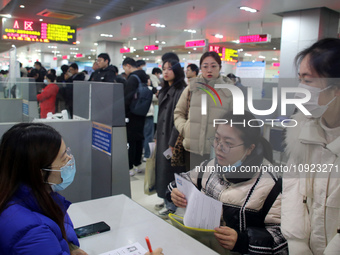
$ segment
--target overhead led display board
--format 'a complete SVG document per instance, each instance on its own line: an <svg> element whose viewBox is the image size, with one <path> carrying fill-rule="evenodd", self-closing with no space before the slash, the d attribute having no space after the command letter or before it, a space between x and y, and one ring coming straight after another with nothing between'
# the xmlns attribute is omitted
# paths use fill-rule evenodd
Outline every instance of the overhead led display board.
<svg viewBox="0 0 340 255"><path fill-rule="evenodd" d="M207 45L207 41L206 39L202 39L200 40L189 40L185 41L185 48L201 47L205 47Z"/></svg>
<svg viewBox="0 0 340 255"><path fill-rule="evenodd" d="M162 48L157 45L145 45L144 47L144 51L153 51L162 50L160 49Z"/></svg>
<svg viewBox="0 0 340 255"><path fill-rule="evenodd" d="M120 48L120 53L130 53L131 49L129 48Z"/></svg>
<svg viewBox="0 0 340 255"><path fill-rule="evenodd" d="M239 39L240 43L267 43L271 42L271 35L269 34L256 34L254 35L250 35L240 36Z"/></svg>
<svg viewBox="0 0 340 255"><path fill-rule="evenodd" d="M53 24L45 22L34 21L25 19L16 19L2 18L2 39L5 40L19 41L36 42L51 43L51 42L72 44L76 44L76 27L67 25Z"/></svg>
<svg viewBox="0 0 340 255"><path fill-rule="evenodd" d="M226 48L221 46L210 45L209 47L209 51L214 51L219 54L220 57L221 55L221 60L226 61L233 62L237 62L238 60L238 51L233 49Z"/></svg>

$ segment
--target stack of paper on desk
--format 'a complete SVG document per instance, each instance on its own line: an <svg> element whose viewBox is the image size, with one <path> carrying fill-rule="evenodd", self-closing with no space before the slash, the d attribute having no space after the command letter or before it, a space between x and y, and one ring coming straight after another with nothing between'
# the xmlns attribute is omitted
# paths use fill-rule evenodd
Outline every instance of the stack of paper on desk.
<svg viewBox="0 0 340 255"><path fill-rule="evenodd" d="M199 191L192 182L189 181L176 174L175 173L175 178L177 186L180 192L184 194L186 198L187 202L186 212L184 216L183 223L188 227L198 228L205 229L214 229L215 227L219 227L222 210L222 202L216 200L212 198L207 196Z"/></svg>

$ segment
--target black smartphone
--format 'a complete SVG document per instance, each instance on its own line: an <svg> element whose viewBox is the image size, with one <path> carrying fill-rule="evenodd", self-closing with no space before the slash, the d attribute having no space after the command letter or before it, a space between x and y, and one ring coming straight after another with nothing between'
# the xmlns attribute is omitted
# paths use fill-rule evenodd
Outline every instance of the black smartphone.
<svg viewBox="0 0 340 255"><path fill-rule="evenodd" d="M78 238L80 238L96 234L108 231L110 230L110 226L105 223L105 222L102 221L97 223L91 224L77 228L74 229L76 234Z"/></svg>

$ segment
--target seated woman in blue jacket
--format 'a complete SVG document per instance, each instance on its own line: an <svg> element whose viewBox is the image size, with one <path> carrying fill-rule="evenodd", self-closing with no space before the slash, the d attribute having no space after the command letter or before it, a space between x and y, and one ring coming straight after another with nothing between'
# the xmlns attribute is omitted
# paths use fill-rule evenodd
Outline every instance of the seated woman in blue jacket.
<svg viewBox="0 0 340 255"><path fill-rule="evenodd" d="M72 254L83 255L87 253L79 249L79 243L71 221L66 211L71 203L56 192L65 189L73 180L76 170L74 158L65 144L60 134L51 127L40 123L21 123L12 127L3 135L0 145L0 224L1 228L0 235L0 254L40 254L59 255Z"/></svg>
<svg viewBox="0 0 340 255"><path fill-rule="evenodd" d="M0 235L0 254L29 254L64 255L68 254L75 255L86 255L88 254L79 248L79 243L67 210L71 203L56 192L63 190L73 182L76 170L75 160L59 133L51 127L40 123L20 123L9 129L2 137L0 144L0 224L1 228ZM159 248L150 253L145 254L161 255L163 250Z"/></svg>

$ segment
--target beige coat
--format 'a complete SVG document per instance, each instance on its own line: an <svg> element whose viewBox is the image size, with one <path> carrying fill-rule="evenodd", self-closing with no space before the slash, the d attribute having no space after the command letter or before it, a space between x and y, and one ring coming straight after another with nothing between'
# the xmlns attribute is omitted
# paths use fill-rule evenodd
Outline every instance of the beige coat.
<svg viewBox="0 0 340 255"><path fill-rule="evenodd" d="M214 92L198 82L206 83L206 81L201 75L189 81L190 85L184 90L177 104L174 114L175 126L179 133L184 136L183 145L186 150L196 154L200 154L201 155L210 153L211 149L208 139L214 135L215 129L213 126L213 120L222 118L228 111L232 110L232 93L227 89L216 89L216 90L220 97L222 102L222 107ZM216 84L233 84L231 79L220 76L219 78L209 81L207 84L214 88ZM207 95L207 115L201 115L201 97L203 94ZM187 99L189 89L192 92L189 112L189 116L187 116L188 109L187 108ZM207 89L214 97L217 104L215 104L211 97L199 88Z"/></svg>
<svg viewBox="0 0 340 255"><path fill-rule="evenodd" d="M329 244L333 238L338 238L336 233L340 222L340 171L339 167L340 161L340 127L334 129L330 129L324 126L319 119L315 120L306 118L299 113L293 117L299 122L297 127L287 129L287 151L289 155L288 166L299 168L309 166L311 170L314 164L313 171L292 172L284 174L283 184L282 207L282 232L288 241L289 251L290 254L308 254L321 255ZM340 243L336 242L338 246L336 254L340 254Z"/></svg>

